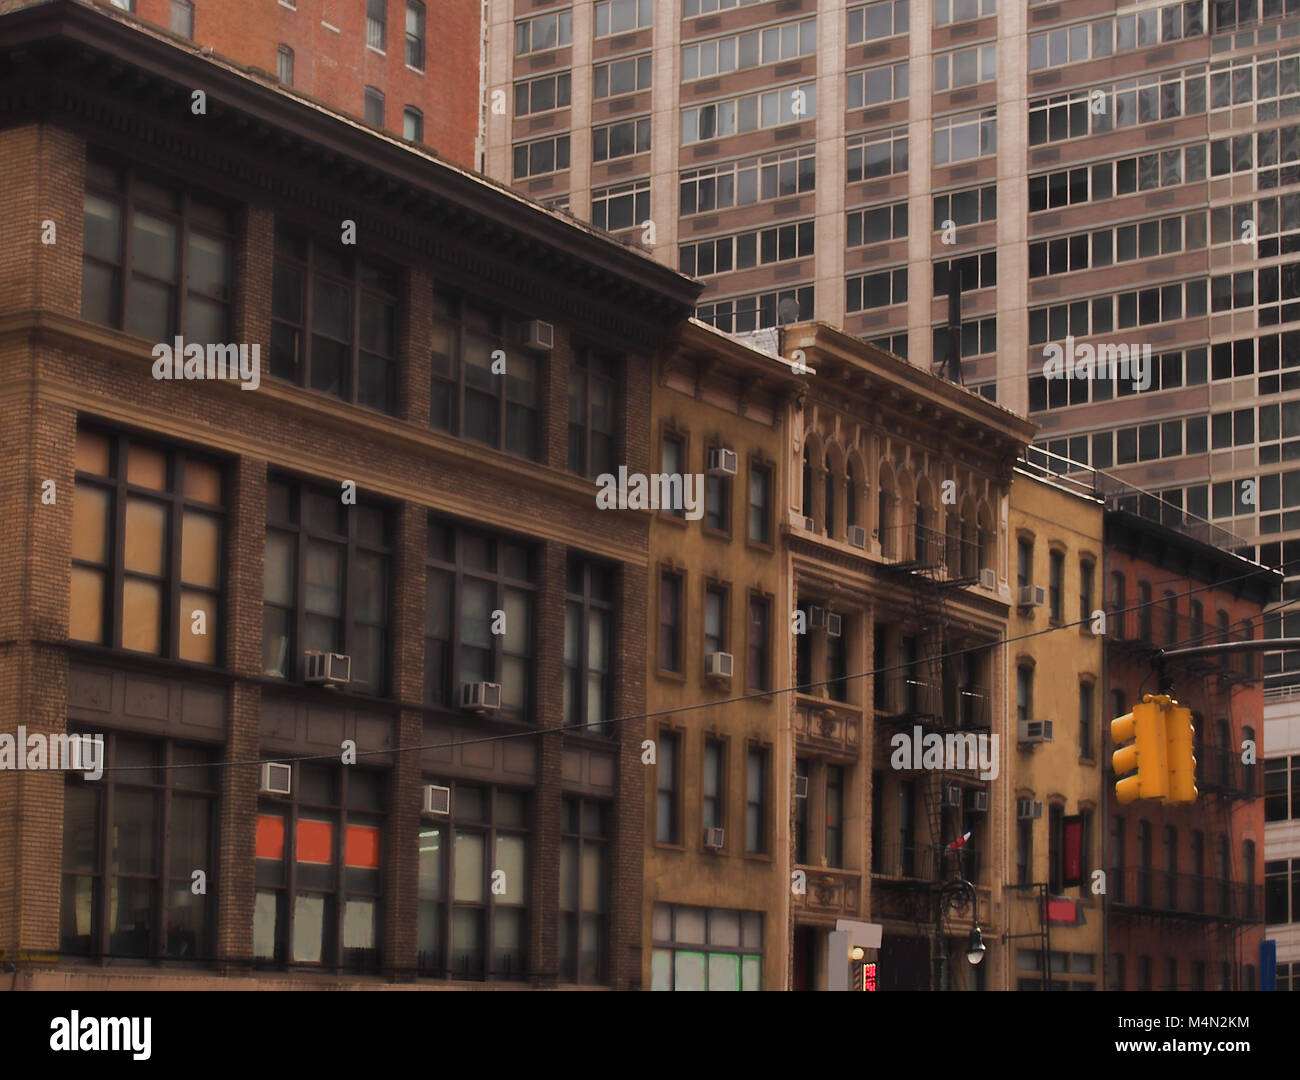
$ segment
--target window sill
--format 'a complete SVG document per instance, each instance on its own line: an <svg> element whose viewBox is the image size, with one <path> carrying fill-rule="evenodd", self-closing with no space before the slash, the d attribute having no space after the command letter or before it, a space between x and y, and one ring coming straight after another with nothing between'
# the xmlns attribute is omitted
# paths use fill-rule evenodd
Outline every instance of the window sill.
<svg viewBox="0 0 1300 1080"><path fill-rule="evenodd" d="M422 76L426 73L426 69L422 68L418 68L407 63L404 65L407 70Z"/></svg>
<svg viewBox="0 0 1300 1080"><path fill-rule="evenodd" d="M386 49L383 49L367 44L365 48L367 52L374 53L386 58Z"/></svg>
<svg viewBox="0 0 1300 1080"><path fill-rule="evenodd" d="M657 677L670 681L679 683L686 684L687 678L684 672L672 671L673 670L659 668L656 672Z"/></svg>
<svg viewBox="0 0 1300 1080"><path fill-rule="evenodd" d="M706 525L702 527L702 535L728 543L732 542L733 535L729 532L713 528Z"/></svg>
<svg viewBox="0 0 1300 1080"><path fill-rule="evenodd" d="M769 555L775 553L775 548L771 543L767 543L750 538L745 541L745 545L746 549Z"/></svg>

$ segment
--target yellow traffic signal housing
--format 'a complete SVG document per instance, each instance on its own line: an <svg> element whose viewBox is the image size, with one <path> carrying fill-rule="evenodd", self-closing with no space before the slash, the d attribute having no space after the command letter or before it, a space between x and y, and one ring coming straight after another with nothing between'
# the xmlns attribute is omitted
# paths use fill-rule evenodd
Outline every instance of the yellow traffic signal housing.
<svg viewBox="0 0 1300 1080"><path fill-rule="evenodd" d="M1162 704L1158 698L1146 694L1142 703L1135 705L1131 713L1112 720L1111 725L1112 741L1121 748L1113 752L1113 765L1117 778L1115 789L1117 800L1124 804L1140 799L1162 799L1166 797L1169 779L1167 764L1167 741Z"/></svg>
<svg viewBox="0 0 1300 1080"><path fill-rule="evenodd" d="M1165 799L1169 803L1194 803L1199 795L1196 785L1196 759L1194 755L1195 732L1190 710L1174 701L1166 713L1166 756L1168 771L1168 782Z"/></svg>

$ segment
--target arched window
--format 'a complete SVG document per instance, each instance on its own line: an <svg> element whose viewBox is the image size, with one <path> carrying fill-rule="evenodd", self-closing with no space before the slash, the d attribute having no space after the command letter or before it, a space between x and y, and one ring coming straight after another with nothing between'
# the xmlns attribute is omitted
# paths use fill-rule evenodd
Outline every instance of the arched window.
<svg viewBox="0 0 1300 1080"><path fill-rule="evenodd" d="M857 525L857 506L859 495L855 479L852 459L847 459L845 466L845 477L846 499L845 516L846 532Z"/></svg>
<svg viewBox="0 0 1300 1080"><path fill-rule="evenodd" d="M896 550L893 524L891 511L894 480L887 466L882 466L880 471L877 495L877 534L883 555L892 556Z"/></svg>
<svg viewBox="0 0 1300 1080"><path fill-rule="evenodd" d="M826 536L833 538L835 534L835 476L831 453L827 451L824 461L825 474L824 479L824 524Z"/></svg>
<svg viewBox="0 0 1300 1080"><path fill-rule="evenodd" d="M806 443L803 453L802 486L802 511L805 518L812 518L813 513L812 473L809 449Z"/></svg>

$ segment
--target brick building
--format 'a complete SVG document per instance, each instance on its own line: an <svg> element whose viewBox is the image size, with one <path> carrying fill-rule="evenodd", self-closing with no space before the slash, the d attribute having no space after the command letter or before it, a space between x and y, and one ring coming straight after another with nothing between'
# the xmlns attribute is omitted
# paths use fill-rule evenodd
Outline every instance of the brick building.
<svg viewBox="0 0 1300 1080"><path fill-rule="evenodd" d="M453 0L435 5L416 0L80 0L99 7L149 36L162 36L191 52L216 55L244 67L255 80L276 82L300 96L430 148L448 160L467 168L479 167L483 19L478 0ZM34 0L0 0L0 12L28 5Z"/></svg>
<svg viewBox="0 0 1300 1080"><path fill-rule="evenodd" d="M1194 804L1173 806L1145 799L1122 806L1115 799L1113 770L1107 753L1106 881L1107 987L1117 989L1256 990L1264 922L1265 807L1261 792L1264 704L1259 654L1243 654L1169 661L1173 697L1191 710L1195 726L1198 798ZM1125 508L1135 497L1113 494L1106 510L1104 579L1107 641L1106 717L1120 717L1159 687L1150 660L1155 650L1258 638L1264 605L1275 600L1282 577L1232 553L1243 542L1210 524L1184 518L1177 528L1152 522Z"/></svg>
<svg viewBox="0 0 1300 1080"><path fill-rule="evenodd" d="M592 476L609 457L648 472L652 355L693 302L698 287L647 259L409 145L402 145L93 6L62 0L0 14L0 132L10 209L0 224L0 508L13 542L0 574L0 730L103 735L107 766L100 780L54 771L0 771L0 944L24 985L42 987L237 985L439 985L451 981L639 986L642 976L643 723L598 724L644 711L648 518L598 512ZM206 379L159 380L157 358L177 338L208 346ZM255 391L218 378L211 346L230 342L260 350ZM571 640L581 626L604 633L612 670L597 671ZM594 405L597 376L613 388L613 413ZM501 684L500 707L478 695L482 683ZM206 87L207 113L192 111L192 87ZM319 658L346 654L351 671Z"/></svg>

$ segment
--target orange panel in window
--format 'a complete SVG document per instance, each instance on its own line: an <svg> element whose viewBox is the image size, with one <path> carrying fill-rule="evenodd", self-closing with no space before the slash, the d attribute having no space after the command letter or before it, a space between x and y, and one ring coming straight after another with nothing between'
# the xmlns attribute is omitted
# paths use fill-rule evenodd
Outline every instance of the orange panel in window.
<svg viewBox="0 0 1300 1080"><path fill-rule="evenodd" d="M167 455L161 451L132 444L128 449L127 459L127 479L128 483L161 491L167 490Z"/></svg>
<svg viewBox="0 0 1300 1080"><path fill-rule="evenodd" d="M163 595L161 586L150 581L128 578L123 583L122 646L127 649L157 654L161 652L161 623Z"/></svg>
<svg viewBox="0 0 1300 1080"><path fill-rule="evenodd" d="M159 576L165 572L164 561L168 520L167 508L163 504L144 499L128 498L126 509L124 566L129 571Z"/></svg>
<svg viewBox="0 0 1300 1080"><path fill-rule="evenodd" d="M109 475L110 453L110 445L107 437L96 433L85 431L78 431L76 441L75 466L76 470L103 476Z"/></svg>
<svg viewBox="0 0 1300 1080"><path fill-rule="evenodd" d="M300 820L298 824L297 837L297 862L318 864L330 864L333 858L332 839L332 823L326 821Z"/></svg>
<svg viewBox="0 0 1300 1080"><path fill-rule="evenodd" d="M220 524L214 516L185 511L182 522L182 580L184 584L215 589L219 583Z"/></svg>
<svg viewBox="0 0 1300 1080"><path fill-rule="evenodd" d="M285 822L283 817L270 815L259 815L257 819L256 838L256 857L278 860L284 858Z"/></svg>
<svg viewBox="0 0 1300 1080"><path fill-rule="evenodd" d="M110 496L104 489L86 484L78 484L75 489L72 546L72 557L77 560L102 564L107 562Z"/></svg>
<svg viewBox="0 0 1300 1080"><path fill-rule="evenodd" d="M355 868L378 869L380 864L380 827L349 825L346 830L345 839L345 866Z"/></svg>
<svg viewBox="0 0 1300 1080"><path fill-rule="evenodd" d="M216 624L216 598L213 594L191 590L182 590L177 633L180 659L202 663L215 663L218 628ZM195 612L203 612L202 634L196 633L196 628L200 625L195 618Z"/></svg>

